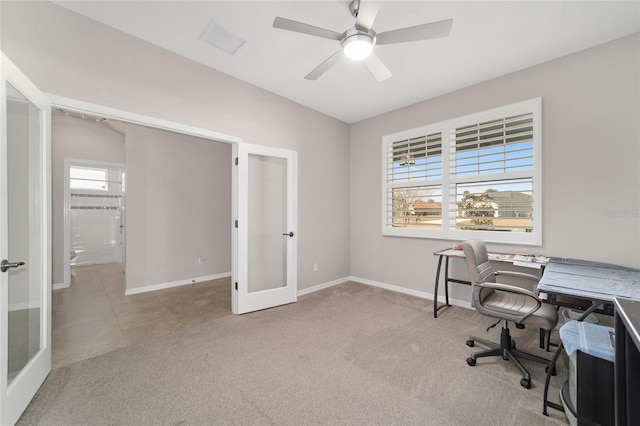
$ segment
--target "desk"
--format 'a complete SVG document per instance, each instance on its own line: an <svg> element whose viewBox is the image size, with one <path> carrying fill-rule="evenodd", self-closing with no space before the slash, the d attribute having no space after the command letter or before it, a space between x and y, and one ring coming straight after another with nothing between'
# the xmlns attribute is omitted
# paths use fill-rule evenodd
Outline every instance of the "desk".
<svg viewBox="0 0 640 426"><path fill-rule="evenodd" d="M640 299L640 270L609 264L569 259L552 258L547 265L543 275L537 287L540 297L548 303L582 309L588 308L579 320L581 320L595 310L613 316L615 298ZM562 342L560 342L552 360L545 382L543 406L543 413L547 415L547 406L564 412L562 405L554 403L548 400L548 391L551 375L558 358L562 350ZM574 303L564 304L565 301L571 299L581 300L585 303Z"/></svg>
<svg viewBox="0 0 640 426"><path fill-rule="evenodd" d="M614 310L614 297L620 297L634 299L640 299L640 270L609 264L569 259L552 258L546 267L543 275L537 287L541 299L551 304L584 310L595 304L599 305L597 312L613 316Z"/></svg>
<svg viewBox="0 0 640 426"><path fill-rule="evenodd" d="M449 258L456 258L465 259L464 250L452 249L446 249L433 253L438 257L438 263L435 280L434 297L434 318L437 318L438 311L445 307L450 306L448 293L449 283L454 283L468 285L472 285L469 281L452 278L449 275ZM518 256L513 254L493 253L488 253L489 261L498 262L538 269L542 268L543 263L520 261ZM443 259L445 260L444 278L445 294L445 304L438 307L438 299L439 281L441 274L441 270Z"/></svg>

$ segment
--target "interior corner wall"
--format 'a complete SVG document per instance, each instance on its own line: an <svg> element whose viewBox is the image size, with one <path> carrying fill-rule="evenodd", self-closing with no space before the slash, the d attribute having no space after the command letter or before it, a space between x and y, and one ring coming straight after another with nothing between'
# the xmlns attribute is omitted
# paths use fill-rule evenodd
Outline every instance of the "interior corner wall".
<svg viewBox="0 0 640 426"><path fill-rule="evenodd" d="M0 48L41 90L53 94L239 137L246 142L295 150L298 154L298 288L301 290L350 276L349 224L349 125L192 61L83 17L50 2L21 2L1 1L0 6ZM319 272L313 272L313 263L319 263Z"/></svg>
<svg viewBox="0 0 640 426"><path fill-rule="evenodd" d="M231 162L232 150L229 144L141 126L121 124L126 130L126 190L127 194L126 239L126 290L231 273ZM199 256L204 258L204 264L198 264Z"/></svg>
<svg viewBox="0 0 640 426"><path fill-rule="evenodd" d="M354 276L419 292L433 293L437 259L432 253L451 246L453 241L381 236L381 137L385 135L537 97L542 97L542 204L543 246L535 247L489 245L490 250L506 252L525 251L560 257L594 260L639 268L640 263L640 33L632 35L586 50L354 124L351 128L351 272ZM469 301L469 288L453 285L453 297ZM464 264L454 264L455 274L464 275Z"/></svg>
<svg viewBox="0 0 640 426"><path fill-rule="evenodd" d="M64 159L68 158L124 164L125 160L125 139L121 134L108 127L104 124L63 115L53 114L52 127L52 147L51 151L52 173L52 276L53 284L62 284L64 279L64 255L70 256L70 253L64 253L64 183L65 169Z"/></svg>

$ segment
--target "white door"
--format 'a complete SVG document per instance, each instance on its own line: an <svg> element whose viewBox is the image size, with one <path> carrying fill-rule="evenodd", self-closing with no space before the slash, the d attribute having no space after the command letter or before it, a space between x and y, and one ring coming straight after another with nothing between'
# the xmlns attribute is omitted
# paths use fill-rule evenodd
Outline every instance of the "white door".
<svg viewBox="0 0 640 426"><path fill-rule="evenodd" d="M2 54L0 86L0 252L0 351L0 424L14 424L27 406L51 369L51 319L50 240L49 164L50 142L50 105L48 99Z"/></svg>
<svg viewBox="0 0 640 426"><path fill-rule="evenodd" d="M297 154L293 151L241 143L234 145L234 201L234 229L233 248L236 254L233 271L232 290L232 309L234 313L241 314L297 301L297 235L296 222L297 200Z"/></svg>

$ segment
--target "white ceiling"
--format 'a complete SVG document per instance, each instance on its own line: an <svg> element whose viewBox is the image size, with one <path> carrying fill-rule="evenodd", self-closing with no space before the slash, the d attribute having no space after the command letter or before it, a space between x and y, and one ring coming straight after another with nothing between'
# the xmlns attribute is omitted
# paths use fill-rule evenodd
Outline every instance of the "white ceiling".
<svg viewBox="0 0 640 426"><path fill-rule="evenodd" d="M351 123L503 75L606 42L640 30L640 1L494 1L385 1L373 26L378 33L394 29L454 18L450 37L402 44L376 46L375 52L393 73L393 77L381 83L377 82L364 65L343 60L316 81L307 81L303 77L340 48L339 42L272 28L274 17L279 16L342 33L355 22L348 10L349 0L334 1L54 1L66 8L343 121ZM211 21L247 41L233 56L199 39Z"/></svg>

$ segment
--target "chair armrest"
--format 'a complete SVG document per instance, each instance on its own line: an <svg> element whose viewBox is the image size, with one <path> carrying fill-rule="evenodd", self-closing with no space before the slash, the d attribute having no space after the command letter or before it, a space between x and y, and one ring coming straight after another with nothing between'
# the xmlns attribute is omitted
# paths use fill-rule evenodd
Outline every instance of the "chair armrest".
<svg viewBox="0 0 640 426"><path fill-rule="evenodd" d="M540 277L531 274L519 272L511 271L495 271L494 274L496 276L506 276L519 278L531 280L536 282L536 283L540 281Z"/></svg>
<svg viewBox="0 0 640 426"><path fill-rule="evenodd" d="M497 313L503 318L512 321L516 323L520 323L540 309L542 302L536 294L532 291L515 286L498 283L488 282L474 284L477 287L474 291L474 300L477 310L479 306L484 310ZM480 300L480 288L487 288L522 295L531 298L536 302L536 306L529 311L521 315L515 315L502 312L494 311L484 306Z"/></svg>
<svg viewBox="0 0 640 426"><path fill-rule="evenodd" d="M479 285L486 288L490 288L498 290L503 291L514 293L521 294L534 298L536 301L541 302L537 294L529 290L519 287L505 284L488 282L484 282Z"/></svg>

